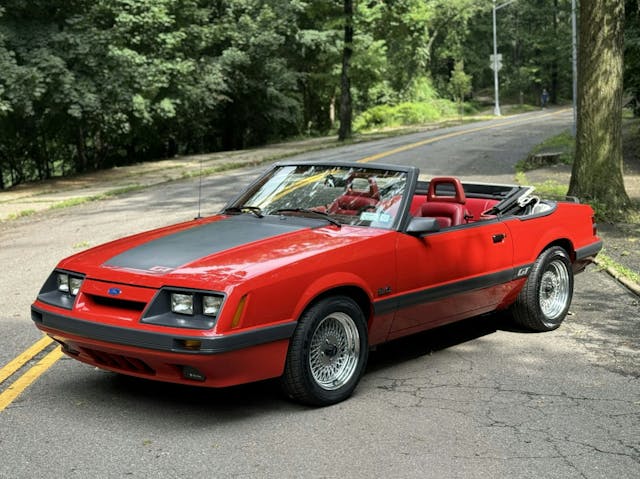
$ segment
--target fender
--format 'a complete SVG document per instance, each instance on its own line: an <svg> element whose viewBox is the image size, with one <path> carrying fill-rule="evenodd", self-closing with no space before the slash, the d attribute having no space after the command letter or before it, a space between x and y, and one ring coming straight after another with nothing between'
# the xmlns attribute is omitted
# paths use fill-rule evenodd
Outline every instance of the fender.
<svg viewBox="0 0 640 479"><path fill-rule="evenodd" d="M315 298L328 291L342 287L354 287L359 289L365 293L370 303L373 303L373 294L370 286L359 276L353 273L343 271L328 274L317 279L308 286L301 295L295 307L293 316L298 319L303 312ZM369 316L370 311L364 311L365 315Z"/></svg>

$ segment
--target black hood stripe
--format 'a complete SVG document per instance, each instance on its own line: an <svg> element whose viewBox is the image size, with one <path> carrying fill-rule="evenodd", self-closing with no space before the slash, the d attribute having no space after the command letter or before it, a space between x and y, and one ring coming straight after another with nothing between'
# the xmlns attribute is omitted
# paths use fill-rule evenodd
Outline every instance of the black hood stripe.
<svg viewBox="0 0 640 479"><path fill-rule="evenodd" d="M253 242L301 230L309 227L278 221L270 221L266 218L261 219L243 215L231 217L171 234L148 242L124 252L108 260L103 266L160 272L168 272L201 258L229 249Z"/></svg>

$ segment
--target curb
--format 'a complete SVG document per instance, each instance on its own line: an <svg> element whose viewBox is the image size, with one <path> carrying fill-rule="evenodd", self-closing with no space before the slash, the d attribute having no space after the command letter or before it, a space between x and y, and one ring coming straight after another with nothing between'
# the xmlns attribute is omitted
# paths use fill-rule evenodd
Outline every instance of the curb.
<svg viewBox="0 0 640 479"><path fill-rule="evenodd" d="M605 267L596 259L593 263L598 266L604 271L608 273L609 275L620 283L624 286L632 293L640 297L640 285L630 280L623 276L617 271L610 267Z"/></svg>

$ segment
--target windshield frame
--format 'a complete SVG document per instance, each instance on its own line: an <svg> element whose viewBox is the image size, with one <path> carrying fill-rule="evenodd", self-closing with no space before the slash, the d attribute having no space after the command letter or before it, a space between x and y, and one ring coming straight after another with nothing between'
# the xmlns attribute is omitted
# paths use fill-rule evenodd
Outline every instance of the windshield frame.
<svg viewBox="0 0 640 479"><path fill-rule="evenodd" d="M398 211L389 227L362 225L350 225L354 227L375 228L396 231L401 231L406 228L409 220L409 207L415 191L420 169L412 166L403 166L373 163L345 162L330 162L304 161L290 162L284 161L275 163L255 180L251 183L222 209L221 213L229 209L246 207L249 200L274 174L279 169L289 167L308 167L358 169L377 170L384 172L397 173L406 175L405 189L398 207ZM347 223L342 226L349 226Z"/></svg>

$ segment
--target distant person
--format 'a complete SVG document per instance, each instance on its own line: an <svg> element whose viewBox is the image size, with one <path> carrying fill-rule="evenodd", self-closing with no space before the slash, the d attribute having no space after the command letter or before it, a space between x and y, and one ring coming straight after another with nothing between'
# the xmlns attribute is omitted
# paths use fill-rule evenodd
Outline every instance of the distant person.
<svg viewBox="0 0 640 479"><path fill-rule="evenodd" d="M546 88L545 87L542 91L541 96L541 107L544 109L547 105L549 98L549 94Z"/></svg>

